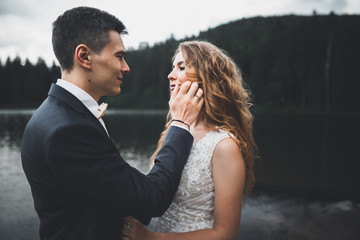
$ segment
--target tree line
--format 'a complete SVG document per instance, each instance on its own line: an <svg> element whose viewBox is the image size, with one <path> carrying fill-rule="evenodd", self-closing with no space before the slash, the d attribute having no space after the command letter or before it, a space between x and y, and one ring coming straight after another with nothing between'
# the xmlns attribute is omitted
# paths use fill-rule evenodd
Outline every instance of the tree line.
<svg viewBox="0 0 360 240"><path fill-rule="evenodd" d="M256 107L268 109L277 108L347 111L358 111L360 107L360 74L358 70L360 66L360 15L337 15L333 13L326 15L319 15L315 13L310 16L300 16L292 15L268 17L253 17L230 22L201 32L197 35L178 40L172 37L151 47L144 43L137 50L129 50L126 54L126 59L131 69L130 73L125 75L122 87L122 92L119 96L106 98L113 108L139 108L166 109L169 95L167 74L171 71L171 59L175 50L180 42L190 40L206 40L225 50L240 67L245 81L252 93L252 97ZM0 62L0 107L37 107L46 96L51 83L60 77L60 68L54 64L49 68L40 57L37 63L33 65L27 59L23 65L19 57L12 60L8 58L5 63Z"/></svg>
<svg viewBox="0 0 360 240"><path fill-rule="evenodd" d="M33 108L39 106L43 100L47 97L47 93L50 87L51 83L56 81L56 79L60 77L60 67L54 64L50 67L48 67L43 59L39 57L36 64L32 64L27 58L23 64L19 56L12 60L8 57L5 63L0 62L0 107L5 108Z"/></svg>

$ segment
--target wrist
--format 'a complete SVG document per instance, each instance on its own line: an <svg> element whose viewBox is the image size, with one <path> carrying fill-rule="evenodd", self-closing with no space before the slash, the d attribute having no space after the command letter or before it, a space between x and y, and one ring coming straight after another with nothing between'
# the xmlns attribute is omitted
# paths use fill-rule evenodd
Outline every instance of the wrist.
<svg viewBox="0 0 360 240"><path fill-rule="evenodd" d="M147 230L146 234L145 239L150 240L157 240L156 232L153 232L147 229Z"/></svg>
<svg viewBox="0 0 360 240"><path fill-rule="evenodd" d="M185 126L187 128L190 130L190 125L187 123L179 119L172 119L170 123L172 124Z"/></svg>

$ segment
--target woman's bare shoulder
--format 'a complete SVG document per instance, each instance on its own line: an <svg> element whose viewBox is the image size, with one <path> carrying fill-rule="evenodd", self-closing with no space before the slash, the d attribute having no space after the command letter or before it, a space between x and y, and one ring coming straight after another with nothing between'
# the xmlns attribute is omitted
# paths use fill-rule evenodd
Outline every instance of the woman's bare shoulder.
<svg viewBox="0 0 360 240"><path fill-rule="evenodd" d="M243 163L243 157L239 146L235 141L233 138L229 137L221 140L216 146L214 150L213 157L212 162L213 160L213 165L224 165L224 164L230 167L234 166L234 164L238 165L242 165Z"/></svg>
<svg viewBox="0 0 360 240"><path fill-rule="evenodd" d="M239 146L235 141L233 138L229 137L222 139L216 146L214 150L214 154L228 155L231 154L241 155L240 147Z"/></svg>

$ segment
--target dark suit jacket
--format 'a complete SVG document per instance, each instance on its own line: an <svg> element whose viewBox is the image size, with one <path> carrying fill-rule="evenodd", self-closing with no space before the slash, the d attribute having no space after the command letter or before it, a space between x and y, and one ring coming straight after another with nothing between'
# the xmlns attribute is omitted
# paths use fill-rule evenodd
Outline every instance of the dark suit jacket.
<svg viewBox="0 0 360 240"><path fill-rule="evenodd" d="M155 166L148 175L144 175L137 170L129 166L122 158L99 122L89 110L73 95L59 86L53 84L49 92L48 97L37 110L29 121L24 132L21 155L24 170L31 187L35 207L40 219L40 239L59 239L64 240L121 239L122 217L130 215L134 216L147 224L152 216L161 216L170 204L179 183L182 171L188 157L193 140L192 135L185 130L177 127L170 127L162 149L157 156Z"/></svg>

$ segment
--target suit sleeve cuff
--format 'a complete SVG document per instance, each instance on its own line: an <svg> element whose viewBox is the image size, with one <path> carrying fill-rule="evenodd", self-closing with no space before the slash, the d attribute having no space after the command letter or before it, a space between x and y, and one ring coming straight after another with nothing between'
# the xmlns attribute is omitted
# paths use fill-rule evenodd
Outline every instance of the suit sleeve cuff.
<svg viewBox="0 0 360 240"><path fill-rule="evenodd" d="M188 128L183 126L178 125L174 123L171 123L170 126L173 126L181 128L189 132L190 132Z"/></svg>

